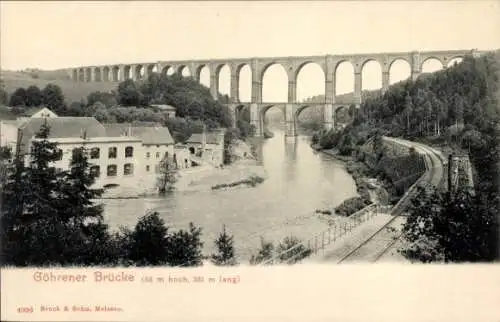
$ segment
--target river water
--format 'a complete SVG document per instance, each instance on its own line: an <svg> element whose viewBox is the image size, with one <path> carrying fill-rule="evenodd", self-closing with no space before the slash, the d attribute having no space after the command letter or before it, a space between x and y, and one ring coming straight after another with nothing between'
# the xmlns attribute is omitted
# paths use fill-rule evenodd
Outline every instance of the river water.
<svg viewBox="0 0 500 322"><path fill-rule="evenodd" d="M305 241L327 228L327 222L314 213L316 209L331 209L346 199L356 195L356 188L353 178L346 172L343 164L327 155L313 151L309 145L309 137L299 136L294 139L284 138L284 132L278 129L273 129L274 137L263 141L258 148L260 159L268 174L268 179L255 187L199 192L175 192L163 198L132 199L126 200L106 200L105 217L111 227L126 226L132 228L140 217L148 210L157 210L167 224L174 229L186 229L190 221L203 229L204 253L209 254L215 250L214 240L225 224L227 229L233 236L237 255L241 262L247 262L251 255L260 248L260 238L277 243L285 237L292 235Z"/></svg>

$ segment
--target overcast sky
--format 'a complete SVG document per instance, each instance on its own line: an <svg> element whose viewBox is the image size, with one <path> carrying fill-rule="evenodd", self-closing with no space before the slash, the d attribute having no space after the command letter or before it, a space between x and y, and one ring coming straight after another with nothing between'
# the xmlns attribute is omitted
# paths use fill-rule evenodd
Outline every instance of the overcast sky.
<svg viewBox="0 0 500 322"><path fill-rule="evenodd" d="M284 2L133 2L104 2L1 2L1 69L17 70L27 68L55 69L76 66L204 58L313 55L373 52L455 49L487 49L500 48L500 1L412 1ZM308 65L299 75L298 99L324 92L322 71L316 65ZM277 101L286 97L286 76L279 66L272 66L266 74L264 81L264 100ZM381 87L380 68L376 63L367 66L363 74L363 88L368 89ZM337 93L352 91L352 70L342 65L339 75ZM408 76L409 66L398 62L391 71L391 83ZM249 96L249 71L244 71L241 76L242 97ZM228 75L223 74L220 87L221 92L229 92ZM441 66L432 61L423 66L425 71L433 71ZM203 83L207 81L206 75L202 75Z"/></svg>

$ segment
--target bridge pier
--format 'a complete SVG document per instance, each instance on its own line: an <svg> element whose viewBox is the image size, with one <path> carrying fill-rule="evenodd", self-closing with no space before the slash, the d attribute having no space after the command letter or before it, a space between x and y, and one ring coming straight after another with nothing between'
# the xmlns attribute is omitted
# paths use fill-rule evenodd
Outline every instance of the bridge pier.
<svg viewBox="0 0 500 322"><path fill-rule="evenodd" d="M228 106L229 112L230 110L231 119L232 123L231 124L234 129L236 126L237 117L236 112L236 104L232 103L231 102Z"/></svg>
<svg viewBox="0 0 500 322"><path fill-rule="evenodd" d="M324 129L328 131L329 130L335 127L335 121L333 113L333 104L325 104L323 108L323 125Z"/></svg>
<svg viewBox="0 0 500 322"><path fill-rule="evenodd" d="M294 108L293 104L286 104L285 107L285 136L290 137L295 137L296 135L296 131L295 127L296 121L296 113L294 112Z"/></svg>
<svg viewBox="0 0 500 322"><path fill-rule="evenodd" d="M255 128L255 132L254 136L259 137L263 136L262 121L262 116L259 109L258 105L255 103L251 103L250 106L250 124L254 126Z"/></svg>

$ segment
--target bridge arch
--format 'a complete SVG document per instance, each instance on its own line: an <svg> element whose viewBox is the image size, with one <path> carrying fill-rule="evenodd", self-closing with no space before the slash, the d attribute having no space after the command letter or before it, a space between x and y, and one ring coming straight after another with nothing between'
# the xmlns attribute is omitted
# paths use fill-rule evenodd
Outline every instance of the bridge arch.
<svg viewBox="0 0 500 322"><path fill-rule="evenodd" d="M145 71L146 67L145 66L141 64L142 65L136 65L134 72L135 72L135 80L140 80L144 79L145 73L146 73Z"/></svg>
<svg viewBox="0 0 500 322"><path fill-rule="evenodd" d="M464 57L462 56L453 56L455 57L451 57L448 62L446 68L452 67L453 66L462 62Z"/></svg>
<svg viewBox="0 0 500 322"><path fill-rule="evenodd" d="M102 69L102 81L107 82L109 82L110 78L110 70L109 66L104 66Z"/></svg>
<svg viewBox="0 0 500 322"><path fill-rule="evenodd" d="M411 77L411 66L407 59L403 58L397 58L393 60L392 60L390 64L389 65L389 84L393 84L406 80Z"/></svg>
<svg viewBox="0 0 500 322"><path fill-rule="evenodd" d="M354 75L355 71L353 62L347 59L345 59L340 61L336 64L334 69L335 85L335 94L336 96L355 92L354 91Z"/></svg>
<svg viewBox="0 0 500 322"><path fill-rule="evenodd" d="M382 88L382 65L379 60L373 58L369 58L362 62L360 69L361 71L361 91L370 90L376 90Z"/></svg>
<svg viewBox="0 0 500 322"><path fill-rule="evenodd" d="M326 75L324 69L321 65L316 62L312 61L306 61L299 66L296 70L294 76L294 81L296 88L296 101L299 102L305 101L308 98L316 97L322 95L324 98L325 94L325 89Z"/></svg>
<svg viewBox="0 0 500 322"><path fill-rule="evenodd" d="M248 105L240 104L239 104L235 106L234 114L235 112L235 119L236 123L238 120L245 120L250 123L251 122L250 115L250 109Z"/></svg>
<svg viewBox="0 0 500 322"><path fill-rule="evenodd" d="M110 69L112 69L112 73L111 78L112 81L117 82L121 80L120 77L120 68L119 66L114 66ZM124 77L122 76L121 76L122 79Z"/></svg>
<svg viewBox="0 0 500 322"><path fill-rule="evenodd" d="M262 102L288 102L288 86L289 78L285 68L282 64L274 62L265 65L260 74L260 79L262 95L260 95Z"/></svg>
<svg viewBox="0 0 500 322"><path fill-rule="evenodd" d="M86 82L90 82L92 80L91 77L92 73L92 69L91 67L87 67L85 70L85 80Z"/></svg>
<svg viewBox="0 0 500 322"><path fill-rule="evenodd" d="M210 88L211 83L210 70L209 66L206 64L202 64L196 68L196 78L200 84L204 85L205 87Z"/></svg>
<svg viewBox="0 0 500 322"><path fill-rule="evenodd" d="M164 75L169 76L175 73L175 71L173 67L174 66L168 65L164 66L161 70L161 74Z"/></svg>
<svg viewBox="0 0 500 322"><path fill-rule="evenodd" d="M183 77L189 77L191 76L191 72L189 66L184 64L182 65L180 65L177 69L177 73Z"/></svg>
<svg viewBox="0 0 500 322"><path fill-rule="evenodd" d="M102 75L101 68L99 67L95 67L94 70L94 81L99 82L103 81L102 80Z"/></svg>
<svg viewBox="0 0 500 322"><path fill-rule="evenodd" d="M284 122L286 118L285 114L286 112L284 107L283 104L266 104L262 106L261 105L259 112L259 119L260 133L264 134L266 129L269 122L269 113L267 113L271 110L275 110L278 112L276 113L272 113L271 120L275 119L279 119L282 122Z"/></svg>
<svg viewBox="0 0 500 322"><path fill-rule="evenodd" d="M342 124L345 125L352 121L352 117L349 112L351 106L347 104L343 104L338 106L334 107L333 113L334 121L335 125L337 126Z"/></svg>
<svg viewBox="0 0 500 322"><path fill-rule="evenodd" d="M229 65L227 64L220 64L215 67L215 79L217 83L217 89L218 93L225 95L230 95L231 70Z"/></svg>
<svg viewBox="0 0 500 322"><path fill-rule="evenodd" d="M250 102L252 95L252 70L249 64L245 63L237 66L236 69L236 73L238 80L238 97L241 102Z"/></svg>
<svg viewBox="0 0 500 322"><path fill-rule="evenodd" d="M132 79L132 69L130 65L125 65L123 70L124 70L123 80Z"/></svg>
<svg viewBox="0 0 500 322"><path fill-rule="evenodd" d="M441 70L441 69L445 68L445 65L440 57L434 56L428 56L421 60L421 63L420 68L422 73L429 73Z"/></svg>
<svg viewBox="0 0 500 322"><path fill-rule="evenodd" d="M156 73L157 72L157 68L156 64L149 64L146 69L147 70L147 74L149 77L152 73Z"/></svg>

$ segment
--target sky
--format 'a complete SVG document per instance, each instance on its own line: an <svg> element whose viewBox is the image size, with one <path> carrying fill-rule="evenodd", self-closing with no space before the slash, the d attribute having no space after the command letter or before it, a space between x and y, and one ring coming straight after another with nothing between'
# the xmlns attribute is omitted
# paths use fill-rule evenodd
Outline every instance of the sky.
<svg viewBox="0 0 500 322"><path fill-rule="evenodd" d="M172 2L98 1L22 2L6 1L0 2L0 65L2 69L19 70L26 68L55 69L78 66L193 59L315 55L420 50L476 49L483 50L500 48L500 1L469 0L464 1L395 1L251 2ZM287 96L287 76L279 65L273 65L264 76L263 101L284 101ZM299 100L310 96L324 93L324 75L318 66L310 63L299 74L297 94ZM381 88L380 66L368 63L363 71L363 89ZM353 83L352 67L340 65L337 75L337 95L352 91ZM394 83L409 76L409 66L398 61L391 70L390 81ZM244 102L249 95L251 73L244 69L240 77L240 96ZM219 89L224 93L229 93L229 71L222 71ZM436 61L428 61L424 66L424 73L442 68ZM207 83L208 75L202 72L202 83Z"/></svg>

